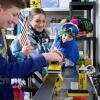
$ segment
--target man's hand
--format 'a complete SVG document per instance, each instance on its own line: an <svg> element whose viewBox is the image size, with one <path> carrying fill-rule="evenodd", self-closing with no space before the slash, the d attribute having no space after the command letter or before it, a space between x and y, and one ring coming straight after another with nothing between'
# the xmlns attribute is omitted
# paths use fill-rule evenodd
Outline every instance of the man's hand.
<svg viewBox="0 0 100 100"><path fill-rule="evenodd" d="M64 56L62 52L55 48L50 51L53 53L58 53L63 59L64 57Z"/></svg>
<svg viewBox="0 0 100 100"><path fill-rule="evenodd" d="M50 53L45 53L41 54L45 57L47 63L52 62L62 62L63 58L62 54L60 54L57 52L52 52Z"/></svg>

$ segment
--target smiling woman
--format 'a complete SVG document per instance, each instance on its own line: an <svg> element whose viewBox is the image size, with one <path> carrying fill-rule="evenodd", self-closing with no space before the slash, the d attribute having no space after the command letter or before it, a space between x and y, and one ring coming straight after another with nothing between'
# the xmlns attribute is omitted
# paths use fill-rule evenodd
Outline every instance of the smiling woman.
<svg viewBox="0 0 100 100"><path fill-rule="evenodd" d="M21 43L22 37L26 37L24 36L27 35L27 39L24 42L27 44L31 45L32 49L32 52L28 55L33 56L37 56L35 55L40 54L44 52L48 52L50 47L49 40L50 42L50 39L46 31L45 32L46 20L46 15L44 11L42 9L38 8L34 8L30 10L29 9L25 9L21 10L19 17L18 27L19 25L21 28L20 32L19 30L18 32L17 38L13 41L11 45L11 49L14 55L16 55L16 52L18 55L18 52L19 51L23 48L22 44L24 43ZM20 45L20 48L19 50L18 47L19 47L19 46L17 45ZM15 47L16 42L17 44ZM19 29L19 27L17 28ZM17 52L17 48L18 50Z"/></svg>
<svg viewBox="0 0 100 100"><path fill-rule="evenodd" d="M24 56L26 55L27 59L29 57L34 57L42 53L47 52L49 51L50 47L50 42L49 42L50 40L48 35L46 31L45 32L46 20L46 16L45 12L42 9L38 8L34 8L32 9L23 9L20 11L18 25L18 29L22 29L20 30L18 30L18 34L16 39L14 39L14 40L11 44L11 48L13 55L15 55L18 60L23 60L22 51ZM31 78L29 78L31 82L35 84L36 87L37 86L39 88L41 84L43 76L47 73L46 70L46 68L43 68L38 71L34 73L33 72ZM23 47L24 49L25 45L29 45L31 46L31 50L33 50L29 53L27 53L28 51L27 49L25 53L23 51ZM37 75L38 72L39 81L40 79L41 81L39 82L37 78L33 77ZM31 80L35 80L35 83L33 81ZM29 83L28 86L30 86Z"/></svg>

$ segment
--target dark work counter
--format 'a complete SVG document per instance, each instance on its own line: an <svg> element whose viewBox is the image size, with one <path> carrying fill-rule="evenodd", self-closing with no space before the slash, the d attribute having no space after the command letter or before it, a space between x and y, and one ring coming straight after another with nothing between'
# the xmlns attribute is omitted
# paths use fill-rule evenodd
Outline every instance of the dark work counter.
<svg viewBox="0 0 100 100"><path fill-rule="evenodd" d="M63 76L64 80L61 87L62 90L57 94L59 95L53 96L53 100L72 100L72 97L68 97L67 94L67 90L70 89L76 89L78 84L78 74L76 69L72 67L70 69L69 67L65 69ZM89 91L90 95L88 98L87 96L87 100L97 100L95 96L95 95L92 85L90 83L89 79L87 79L87 90Z"/></svg>
<svg viewBox="0 0 100 100"><path fill-rule="evenodd" d="M61 90L57 95L53 95L54 88L56 79L57 79L57 76L48 75L43 84L37 92L35 96L34 96L32 100L72 100L72 97L68 97L67 94L67 90L70 89L75 89L77 88L78 80L78 74L76 68L72 67L66 67L68 68L64 68L63 73L63 78L64 78L63 82L61 86ZM94 89L89 78L87 80L87 90L89 91L90 95L91 96L87 97L87 100L98 100L98 99L97 97Z"/></svg>

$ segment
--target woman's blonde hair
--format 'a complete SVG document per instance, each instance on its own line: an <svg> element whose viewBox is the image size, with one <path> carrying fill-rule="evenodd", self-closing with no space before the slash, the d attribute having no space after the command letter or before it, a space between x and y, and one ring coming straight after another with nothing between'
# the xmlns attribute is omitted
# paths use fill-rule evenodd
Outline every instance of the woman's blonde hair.
<svg viewBox="0 0 100 100"><path fill-rule="evenodd" d="M46 17L46 14L43 9L39 8L34 8L30 11L29 16L29 20L31 21L32 20L34 15L41 14L45 15Z"/></svg>

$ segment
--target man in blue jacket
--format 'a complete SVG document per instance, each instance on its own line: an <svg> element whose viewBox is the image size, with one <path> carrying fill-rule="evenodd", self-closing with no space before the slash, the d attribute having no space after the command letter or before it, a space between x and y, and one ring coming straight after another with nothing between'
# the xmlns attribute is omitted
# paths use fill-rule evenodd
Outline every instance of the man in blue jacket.
<svg viewBox="0 0 100 100"><path fill-rule="evenodd" d="M59 53L61 52L45 53L34 58L25 59L24 61L20 62L18 62L16 58L12 55L9 47L7 44L7 43L4 32L3 33L2 29L5 29L12 24L16 24L17 23L18 15L19 11L22 7L24 5L23 0L0 0L0 100L12 100L14 99L13 94L12 86L11 85L11 80L9 79L14 78L22 78L26 76L27 76L32 73L38 69L43 67L47 62L58 61L62 61L61 53L60 55Z"/></svg>

